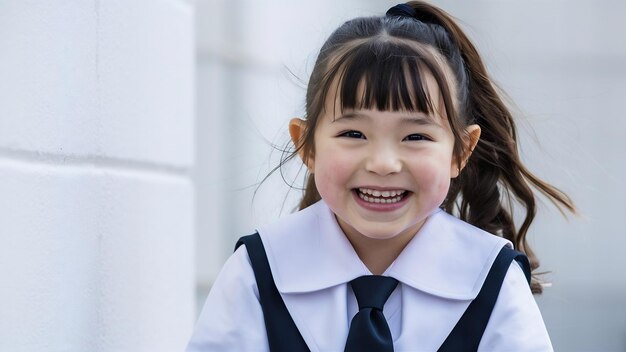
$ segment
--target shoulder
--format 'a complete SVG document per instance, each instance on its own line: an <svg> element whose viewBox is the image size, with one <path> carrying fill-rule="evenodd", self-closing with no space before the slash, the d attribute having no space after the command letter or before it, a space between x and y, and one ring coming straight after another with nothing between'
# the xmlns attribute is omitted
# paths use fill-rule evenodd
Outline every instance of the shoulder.
<svg viewBox="0 0 626 352"><path fill-rule="evenodd" d="M257 285L245 246L240 246L224 265L213 285L194 329L187 351L267 351L267 340L261 307L259 302Z"/></svg>
<svg viewBox="0 0 626 352"><path fill-rule="evenodd" d="M242 245L229 257L223 266L213 285L213 289L222 287L227 288L239 288L254 293L255 297L258 297L258 291L254 274L246 246Z"/></svg>
<svg viewBox="0 0 626 352"><path fill-rule="evenodd" d="M534 297L531 292L523 271L515 260L510 265L501 287L499 295L479 347L479 351L511 350L520 351L552 351L552 345L542 317Z"/></svg>

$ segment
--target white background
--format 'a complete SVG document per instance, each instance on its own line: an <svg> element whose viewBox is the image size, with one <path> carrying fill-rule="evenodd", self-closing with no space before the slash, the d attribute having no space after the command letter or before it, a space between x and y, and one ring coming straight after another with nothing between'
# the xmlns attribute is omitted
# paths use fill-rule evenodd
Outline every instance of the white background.
<svg viewBox="0 0 626 352"><path fill-rule="evenodd" d="M0 0L0 352L172 351L183 350L195 321L194 239L195 191L192 177L195 159L195 108L194 3L187 0Z"/></svg>

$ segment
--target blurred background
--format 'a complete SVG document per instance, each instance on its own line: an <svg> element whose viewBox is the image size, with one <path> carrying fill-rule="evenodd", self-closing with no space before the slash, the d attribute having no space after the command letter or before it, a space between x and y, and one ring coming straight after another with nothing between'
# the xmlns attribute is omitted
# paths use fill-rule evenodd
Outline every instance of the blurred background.
<svg viewBox="0 0 626 352"><path fill-rule="evenodd" d="M351 17L383 14L395 1L354 0L317 2L230 0L97 0L41 1L0 0L0 278L0 351L183 351L210 287L239 237L294 210L302 175L298 161L272 176L259 188L259 183L277 164L288 140L287 125L290 118L303 115L305 87L319 48L332 30ZM523 159L535 173L568 193L579 207L580 216L565 218L544 200L529 236L552 285L537 300L557 351L626 351L626 257L621 253L626 241L626 188L622 182L626 159L626 122L622 116L626 85L626 43L620 38L626 31L626 3L618 1L443 1L433 2L457 17L482 54L495 81L515 101Z"/></svg>

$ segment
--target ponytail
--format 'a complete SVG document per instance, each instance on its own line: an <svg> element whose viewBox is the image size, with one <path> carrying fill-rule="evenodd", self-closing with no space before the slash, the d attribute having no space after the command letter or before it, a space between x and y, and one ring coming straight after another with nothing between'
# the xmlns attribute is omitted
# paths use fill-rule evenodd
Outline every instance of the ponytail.
<svg viewBox="0 0 626 352"><path fill-rule="evenodd" d="M476 49L451 16L440 9L421 1L411 1L406 4L415 10L415 19L443 27L460 51L467 78L467 88L466 107L462 111L467 114L468 124L475 123L481 127L481 137L467 164L459 176L453 180L444 207L447 212L452 213L456 210L461 219L488 232L502 236L512 242L517 250L524 252L528 256L532 271L539 266L539 261L527 243L526 235L536 213L536 199L532 189L537 190L559 208L575 212L574 204L566 194L536 177L521 162L517 147L517 135L513 117L494 88L483 63ZM516 229L512 216L514 200L525 209L525 215L520 228ZM531 285L532 293L542 293L542 287L534 275Z"/></svg>

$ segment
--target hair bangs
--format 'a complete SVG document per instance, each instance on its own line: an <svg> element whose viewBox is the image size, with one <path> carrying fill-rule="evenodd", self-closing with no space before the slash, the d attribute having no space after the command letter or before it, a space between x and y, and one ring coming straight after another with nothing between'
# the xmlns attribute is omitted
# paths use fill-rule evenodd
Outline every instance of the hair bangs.
<svg viewBox="0 0 626 352"><path fill-rule="evenodd" d="M357 46L347 52L340 62L341 68L335 72L339 75L338 79L339 83L335 98L339 98L340 109L374 109L383 111L413 111L433 115L437 107L433 102L434 95L440 92L429 92L429 87L426 81L427 75L435 76L435 81L447 83L434 59L429 56L426 50L420 51L408 45L388 40L374 40Z"/></svg>

